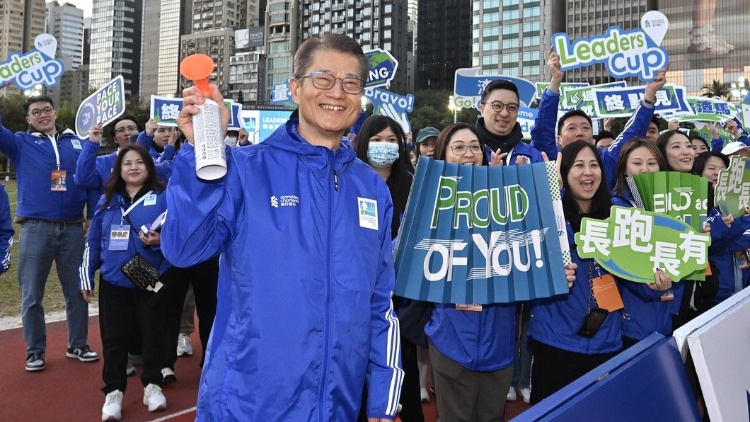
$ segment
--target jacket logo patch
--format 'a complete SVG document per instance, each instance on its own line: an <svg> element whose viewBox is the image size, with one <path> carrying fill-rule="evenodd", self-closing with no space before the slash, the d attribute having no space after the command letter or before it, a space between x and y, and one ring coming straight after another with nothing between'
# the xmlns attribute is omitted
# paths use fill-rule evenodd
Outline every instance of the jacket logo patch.
<svg viewBox="0 0 750 422"><path fill-rule="evenodd" d="M282 207L293 207L299 205L299 197L295 195L283 195L279 197L274 195L270 197L271 206L275 208Z"/></svg>
<svg viewBox="0 0 750 422"><path fill-rule="evenodd" d="M360 227L376 230L378 230L378 222L377 203L375 200L358 197L358 207L359 223Z"/></svg>

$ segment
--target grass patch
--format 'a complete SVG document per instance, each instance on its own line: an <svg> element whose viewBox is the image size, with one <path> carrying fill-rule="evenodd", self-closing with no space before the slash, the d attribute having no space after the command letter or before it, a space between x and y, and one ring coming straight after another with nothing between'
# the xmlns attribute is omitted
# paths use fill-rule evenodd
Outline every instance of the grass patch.
<svg viewBox="0 0 750 422"><path fill-rule="evenodd" d="M18 316L21 312L21 300L20 289L18 279L18 253L19 247L18 240L20 233L20 224L13 224L16 233L14 237L14 245L11 250L12 263L10 270L0 276L0 317ZM65 302L60 283L57 275L56 266L53 262L47 281L43 303L46 314L53 312L65 310ZM9 197L11 212L11 217L15 216L17 204L17 185L15 181L2 182Z"/></svg>

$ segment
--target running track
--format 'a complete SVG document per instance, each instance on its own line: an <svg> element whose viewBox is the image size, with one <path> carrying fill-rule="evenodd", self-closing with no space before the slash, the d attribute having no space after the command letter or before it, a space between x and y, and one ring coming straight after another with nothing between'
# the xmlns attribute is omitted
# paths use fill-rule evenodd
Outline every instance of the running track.
<svg viewBox="0 0 750 422"><path fill-rule="evenodd" d="M20 328L0 331L0 352L6 357L0 360L0 421L100 421L104 395L100 390L103 385L101 378L102 360L92 363L85 363L65 357L67 338L65 321L47 323L46 370L32 374L25 370L25 342ZM123 399L122 421L158 421L185 422L194 420L197 389L200 376L199 360L200 342L195 331L191 337L194 350L193 356L178 359L175 369L177 381L164 387L163 391L167 399L167 410L151 414L142 403L143 388L137 375L128 377L128 387ZM91 316L89 320L89 344L98 353L102 353L98 316ZM519 397L518 401L506 403L506 421L529 408ZM431 402L423 405L426 422L435 422L437 413L433 394Z"/></svg>

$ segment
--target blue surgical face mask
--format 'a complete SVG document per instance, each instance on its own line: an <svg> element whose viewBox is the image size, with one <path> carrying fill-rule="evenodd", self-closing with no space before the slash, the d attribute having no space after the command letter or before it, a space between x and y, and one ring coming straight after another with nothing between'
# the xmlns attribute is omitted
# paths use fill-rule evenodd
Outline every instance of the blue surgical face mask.
<svg viewBox="0 0 750 422"><path fill-rule="evenodd" d="M388 168L394 163L399 156L399 147L397 143L383 142L371 142L368 146L367 156L370 163L374 166L380 168Z"/></svg>

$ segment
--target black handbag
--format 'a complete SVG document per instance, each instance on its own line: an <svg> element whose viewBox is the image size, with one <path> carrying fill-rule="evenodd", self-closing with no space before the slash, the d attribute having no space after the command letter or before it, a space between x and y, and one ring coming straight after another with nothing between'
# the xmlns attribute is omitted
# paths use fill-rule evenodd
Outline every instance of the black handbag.
<svg viewBox="0 0 750 422"><path fill-rule="evenodd" d="M142 256L138 252L134 256L129 259L126 263L121 266L121 272L138 287L143 290L147 290L150 287L155 290L161 274L158 268L157 268Z"/></svg>
<svg viewBox="0 0 750 422"><path fill-rule="evenodd" d="M121 271L131 282L142 290L150 290L155 292L159 290L161 286L159 282L161 275L159 269L152 264L140 254L137 251L134 256L129 259L126 263L121 266ZM128 216L125 216L130 226L131 230L137 234ZM131 237L131 243L136 251L133 238Z"/></svg>

